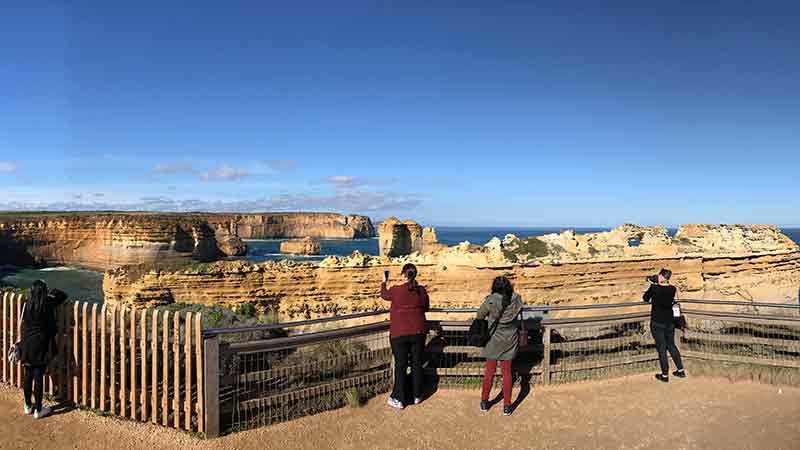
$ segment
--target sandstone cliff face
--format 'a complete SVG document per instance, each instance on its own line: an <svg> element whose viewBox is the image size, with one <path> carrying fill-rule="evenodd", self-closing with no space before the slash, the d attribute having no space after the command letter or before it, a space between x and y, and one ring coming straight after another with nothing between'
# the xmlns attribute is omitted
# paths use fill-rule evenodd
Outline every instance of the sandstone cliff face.
<svg viewBox="0 0 800 450"><path fill-rule="evenodd" d="M280 252L285 254L308 255L319 255L321 248L319 240L308 237L303 239L293 239L286 241L280 243Z"/></svg>
<svg viewBox="0 0 800 450"><path fill-rule="evenodd" d="M229 236L221 245L217 238L218 232L202 221L184 218L176 214L110 213L106 214L84 213L66 213L62 214L25 214L0 216L0 264L24 265L55 264L75 265L102 270L122 265L185 259L193 259L197 261L211 261L223 256L238 254L240 242L236 236Z"/></svg>
<svg viewBox="0 0 800 450"><path fill-rule="evenodd" d="M395 217L390 217L379 225L378 235L379 241L380 255L396 257L410 254L416 252L434 252L447 247L438 243L435 229L431 227L424 228L414 221L410 220L401 221Z"/></svg>
<svg viewBox="0 0 800 450"><path fill-rule="evenodd" d="M665 266L673 271L673 283L679 287L681 298L750 300L785 302L796 301L800 282L800 250L778 238L779 244L750 244L752 248L773 250L749 254L733 253L726 255L682 254L676 249L665 249L666 256L648 254L611 258L610 254L626 254L618 249L625 240L615 235L587 237L596 248L612 247L601 255L586 252L585 260L578 249L574 253L522 258L523 262L508 260L508 248L524 247L517 238L510 236L486 246L464 243L432 254L418 253L396 258L367 256L356 253L349 258L329 257L319 264L219 262L186 269L166 272L153 270L132 276L136 271L124 267L105 273L104 288L107 303L154 304L176 302L201 303L218 303L234 306L243 302L254 303L261 308L278 310L284 319L306 318L382 309L389 306L378 297L378 287L385 269L391 270L393 281L399 281L400 266L410 261L419 267L419 281L427 287L434 307L476 307L487 294L494 276L503 275L510 277L527 304L579 304L628 302L639 300L648 283L643 279ZM640 246L675 246L665 243L661 230L648 230L642 236ZM710 228L707 237L711 240L716 232ZM573 258L569 261L555 261L559 258ZM542 243L546 246L553 240L549 238Z"/></svg>
<svg viewBox="0 0 800 450"><path fill-rule="evenodd" d="M223 226L234 231L235 234L244 239L302 238L309 237L324 239L349 239L370 238L375 236L375 230L369 217L354 215L344 215L332 213L264 213L242 214L214 214L196 214L195 216L212 224Z"/></svg>

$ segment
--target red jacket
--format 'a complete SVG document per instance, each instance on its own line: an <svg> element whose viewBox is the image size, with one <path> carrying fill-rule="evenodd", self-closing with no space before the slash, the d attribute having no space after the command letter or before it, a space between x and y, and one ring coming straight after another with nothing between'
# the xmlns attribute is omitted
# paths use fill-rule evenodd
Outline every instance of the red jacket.
<svg viewBox="0 0 800 450"><path fill-rule="evenodd" d="M409 290L408 283L397 285L387 289L385 282L381 284L381 296L383 299L391 302L390 313L390 337L395 337L412 335L426 332L425 321L425 312L429 310L429 297L424 287L419 286L419 294L414 290Z"/></svg>

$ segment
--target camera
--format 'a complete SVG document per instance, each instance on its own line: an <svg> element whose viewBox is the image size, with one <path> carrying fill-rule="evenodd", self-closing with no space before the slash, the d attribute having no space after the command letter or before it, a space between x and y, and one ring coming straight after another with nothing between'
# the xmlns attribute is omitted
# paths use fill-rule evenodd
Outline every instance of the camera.
<svg viewBox="0 0 800 450"><path fill-rule="evenodd" d="M647 276L646 279L647 281L653 284L658 284L659 282L658 275L649 275L651 276Z"/></svg>

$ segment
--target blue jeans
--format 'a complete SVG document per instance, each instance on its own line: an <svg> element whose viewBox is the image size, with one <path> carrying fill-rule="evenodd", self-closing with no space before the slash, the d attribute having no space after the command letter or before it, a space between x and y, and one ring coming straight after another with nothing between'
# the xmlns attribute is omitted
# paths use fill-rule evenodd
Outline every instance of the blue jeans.
<svg viewBox="0 0 800 450"><path fill-rule="evenodd" d="M650 322L651 333L655 340L656 346L658 353L661 371L663 375L668 376L669 372L669 366L667 356L668 351L676 366L677 370L683 370L683 366L680 353L674 342L674 334L675 328L672 322L666 324L652 321Z"/></svg>

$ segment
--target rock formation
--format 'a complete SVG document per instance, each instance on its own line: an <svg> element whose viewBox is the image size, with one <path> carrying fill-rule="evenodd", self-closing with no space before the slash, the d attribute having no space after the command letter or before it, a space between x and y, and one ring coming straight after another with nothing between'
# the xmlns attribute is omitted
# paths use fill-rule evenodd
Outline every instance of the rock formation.
<svg viewBox="0 0 800 450"><path fill-rule="evenodd" d="M380 255L394 257L406 255L416 252L433 252L437 250L441 250L444 246L438 243L435 229L431 227L424 228L414 221L410 220L401 221L395 217L390 217L379 225L379 241Z"/></svg>
<svg viewBox="0 0 800 450"><path fill-rule="evenodd" d="M43 213L31 214L0 215L0 264L24 265L56 264L73 265L102 270L122 265L188 259L199 261L212 261L224 256L241 254L247 249L236 236L228 234L224 229L214 230L208 223L176 214L120 213Z"/></svg>
<svg viewBox="0 0 800 450"><path fill-rule="evenodd" d="M349 239L370 238L375 236L375 230L369 217L356 215L344 215L332 213L256 213L234 214L223 213L217 214L206 213L194 215L214 225L219 224L230 229L235 229L235 234L244 239L304 238L309 237L324 239Z"/></svg>
<svg viewBox="0 0 800 450"><path fill-rule="evenodd" d="M285 254L308 255L316 255L320 254L320 241L310 237L307 237L302 239L293 239L281 242L280 247L280 252Z"/></svg>
<svg viewBox="0 0 800 450"><path fill-rule="evenodd" d="M124 266L107 272L104 279L105 298L108 303L155 304L176 302L199 303L219 303L234 306L245 302L280 312L283 319L314 317L382 309L389 306L378 297L378 288L384 269L392 271L391 281L399 280L400 267L409 261L419 267L419 282L427 286L434 307L475 307L484 299L495 276L502 275L510 277L527 304L552 304L620 303L639 300L647 284L644 278L665 266L673 271L673 282L680 290L682 298L753 300L796 303L800 278L800 249L769 226L695 228L691 253L684 253L687 246L679 237L673 240L656 228L641 228L626 225L605 234L579 235L569 232L542 238L535 243L509 235L486 246L464 243L433 253L415 253L401 257L369 256L356 253L349 257L329 257L318 264L285 262L256 264L240 261L226 261L169 271ZM712 245L700 243L717 242L720 237L753 241ZM695 247L713 247L713 253L694 252Z"/></svg>

